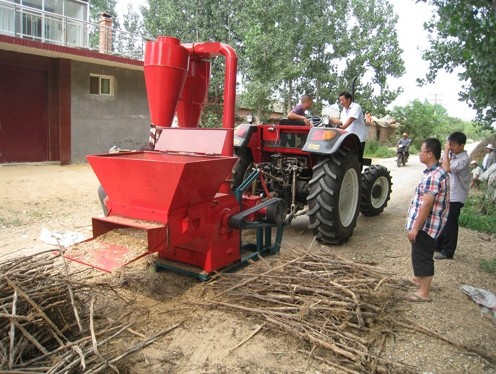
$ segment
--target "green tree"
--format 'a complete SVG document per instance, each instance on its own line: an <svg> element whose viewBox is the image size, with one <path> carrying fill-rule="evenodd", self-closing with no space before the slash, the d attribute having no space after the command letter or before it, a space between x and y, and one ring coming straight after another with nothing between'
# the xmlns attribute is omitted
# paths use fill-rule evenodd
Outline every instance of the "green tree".
<svg viewBox="0 0 496 374"><path fill-rule="evenodd" d="M256 0L246 1L241 10L243 16L239 17L237 27L239 31L239 38L242 42L238 50L243 102L249 107L253 108L259 118L267 119L272 100L281 97L277 93L286 76L297 77L303 73L295 57L301 35L295 25L295 8L288 5L288 1L282 0L277 0L267 3Z"/></svg>
<svg viewBox="0 0 496 374"><path fill-rule="evenodd" d="M417 99L402 107L393 107L392 115L401 125L398 131L398 137L403 132L407 132L412 140L415 147L419 149L423 140L430 137L435 137L439 139L443 139L442 137L445 132L443 129L447 124L447 112L442 106L431 104L427 101L422 102Z"/></svg>
<svg viewBox="0 0 496 374"><path fill-rule="evenodd" d="M385 107L396 98L400 91L391 91L387 84L387 76L400 76L405 72L395 29L397 19L388 0L276 0L269 2L257 0L236 1L202 0L149 0L149 6L143 10L144 25L150 36L169 35L180 38L183 42L206 41L218 41L228 43L236 49L238 55L240 84L243 100L260 118L266 115L273 100L283 100L288 111L302 93L311 93L315 97L317 112L325 101L335 102L339 90L350 89L349 83L354 76L361 76L358 89L360 101L365 109L378 114L385 114ZM222 99L222 76L218 74L222 63L214 62L212 85L209 94L209 103L220 104Z"/></svg>
<svg viewBox="0 0 496 374"><path fill-rule="evenodd" d="M353 77L359 77L357 86L356 99L366 111L373 112L380 116L386 113L386 106L392 102L401 92L401 88L392 91L387 82L387 77L400 77L405 73L404 63L401 57L402 51L397 40L396 26L398 19L391 4L385 0L353 0L348 3L351 8L347 12L348 23L347 27L348 37L344 39L344 45L347 49L345 56L347 63L340 84L342 89L350 89L350 82ZM353 15L353 20L349 20L349 14Z"/></svg>
<svg viewBox="0 0 496 374"><path fill-rule="evenodd" d="M447 114L447 110L442 106L438 104L432 104L427 101L414 100L405 106L401 107L394 107L391 114L401 125L395 137L399 138L402 132L407 132L412 139L416 148L419 149L422 141L427 138L432 137L438 138L442 143L453 131L459 131L463 132L471 139L481 139L485 134L485 132L478 131L472 122L464 121L460 119L451 117Z"/></svg>
<svg viewBox="0 0 496 374"><path fill-rule="evenodd" d="M98 23L100 17L102 13L106 13L112 16L114 20L114 26L117 21L117 14L115 9L117 0L90 0L90 22L94 23Z"/></svg>
<svg viewBox="0 0 496 374"><path fill-rule="evenodd" d="M116 4L116 0L90 0L90 22L95 24L99 24L100 17L104 13L108 14L112 17L113 21L113 28L119 28L119 22L117 17L117 13L115 9ZM94 49L98 49L99 43L99 37L100 31L97 27L96 29L90 29L89 38L90 47ZM119 49L119 44L114 41L114 45Z"/></svg>
<svg viewBox="0 0 496 374"><path fill-rule="evenodd" d="M430 48L423 54L423 58L430 62L430 68L425 80L419 82L433 82L441 69L450 73L461 67L460 79L467 82L460 93L460 98L476 110L478 122L485 128L490 128L496 121L496 66L495 62L496 40L496 6L494 0L416 0L425 2L433 6L435 10L433 17L425 26L429 34Z"/></svg>
<svg viewBox="0 0 496 374"><path fill-rule="evenodd" d="M118 33L114 42L114 48L120 53L128 57L139 59L143 57L144 53L144 39L135 35L144 35L142 18L140 12L135 10L132 4L128 4L126 13L123 14L122 32Z"/></svg>

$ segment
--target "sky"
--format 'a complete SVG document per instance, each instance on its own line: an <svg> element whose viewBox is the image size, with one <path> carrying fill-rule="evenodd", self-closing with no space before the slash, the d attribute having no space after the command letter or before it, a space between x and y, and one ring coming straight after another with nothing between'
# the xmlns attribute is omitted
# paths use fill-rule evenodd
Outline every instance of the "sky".
<svg viewBox="0 0 496 374"><path fill-rule="evenodd" d="M423 23L430 19L432 12L432 8L422 2L415 4L415 0L389 0L393 5L399 17L397 28L400 47L404 50L403 57L405 64L406 72L404 76L398 79L390 78L389 83L392 88L403 87L404 91L390 106L403 106L416 99L423 101L426 100L433 104L439 104L446 108L450 116L467 120L472 120L476 113L463 102L458 101L458 93L461 89L463 83L459 81L457 74L448 74L440 71L435 83L421 87L417 86L416 79L425 77L428 70L429 64L421 58L421 50L428 48L427 32L423 28ZM116 9L119 15L127 11L127 4L131 3L136 11L139 5L148 3L143 0L117 0Z"/></svg>
<svg viewBox="0 0 496 374"><path fill-rule="evenodd" d="M414 0L389 0L393 5L399 17L397 28L400 47L404 50L403 57L405 62L406 74L399 79L390 82L393 87L401 86L405 89L403 94L392 104L402 106L415 99L426 100L433 104L437 103L446 108L450 116L460 118L464 120L472 120L476 113L463 102L458 101L458 93L464 83L459 81L457 74L449 74L440 71L434 84L418 87L415 79L425 77L429 67L429 63L421 59L421 50L429 48L427 33L423 28L423 23L430 19L432 12L431 7L422 2L415 4Z"/></svg>

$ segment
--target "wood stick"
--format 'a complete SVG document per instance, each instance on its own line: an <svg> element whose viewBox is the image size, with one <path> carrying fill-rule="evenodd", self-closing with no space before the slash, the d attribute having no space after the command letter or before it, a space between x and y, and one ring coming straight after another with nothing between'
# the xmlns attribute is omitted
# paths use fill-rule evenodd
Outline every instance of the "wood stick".
<svg viewBox="0 0 496 374"><path fill-rule="evenodd" d="M67 287L69 292L71 303L76 321L79 328L80 333L84 332L83 331L83 329L79 316L79 314L74 301L74 297L73 290L70 283L67 283ZM63 255L63 248L60 243L58 239L57 238L57 242L59 246L59 252L63 262L65 274L68 278L69 274L67 263L65 258Z"/></svg>
<svg viewBox="0 0 496 374"><path fill-rule="evenodd" d="M10 287L17 291L24 299L36 309L41 316L53 330L56 334L54 336L60 345L64 344L62 340L58 337L61 337L67 340L66 338L58 328L48 317L44 312L28 295L18 288L16 284L14 284L9 278L5 278Z"/></svg>
<svg viewBox="0 0 496 374"><path fill-rule="evenodd" d="M86 362L84 354L82 350L78 345L75 345L71 347L73 351L75 351L78 355L81 363L80 367L81 366L83 373L86 368Z"/></svg>
<svg viewBox="0 0 496 374"><path fill-rule="evenodd" d="M95 374L99 373L108 367L108 364L112 364L117 362L128 355L137 351L147 346L174 330L181 325L185 321L182 321L153 336L145 341L138 344L126 352L117 357L113 359L108 361L108 363L103 364L96 368L87 372L87 374Z"/></svg>
<svg viewBox="0 0 496 374"><path fill-rule="evenodd" d="M247 284L256 280L257 280L257 277L252 277L254 278L250 278L223 291L214 296L213 299L215 299L222 295L227 293L233 290L243 286ZM293 259L293 260L276 267L274 267L267 271L261 274L264 275L274 271L284 268L284 267L301 259L303 256L302 257Z"/></svg>
<svg viewBox="0 0 496 374"><path fill-rule="evenodd" d="M336 364L322 357L315 355L312 356L319 361L323 362L328 365L339 370L341 372L349 374L361 374L361 373L347 368L341 365ZM305 353L307 352L300 350L299 349L300 352Z"/></svg>
<svg viewBox="0 0 496 374"><path fill-rule="evenodd" d="M14 319L14 324L15 322L16 326L31 343L33 343L34 346L44 354L48 354L48 352L32 335L21 325L16 321Z"/></svg>
<svg viewBox="0 0 496 374"><path fill-rule="evenodd" d="M9 369L12 369L14 364L15 346L15 326L14 319L10 320L10 326L9 337L10 341L9 348L9 354L8 365ZM16 290L14 290L13 300L12 307L12 315L16 315L17 302L17 298L18 294Z"/></svg>
<svg viewBox="0 0 496 374"><path fill-rule="evenodd" d="M339 355L345 357L350 360L355 362L359 359L356 355L348 351L343 350L334 344L320 340L307 333L300 332L293 329L289 329L287 325L282 322L269 317L267 317L267 321L284 330L289 332L290 334L298 336L313 343L330 350Z"/></svg>
<svg viewBox="0 0 496 374"><path fill-rule="evenodd" d="M127 331L141 338L146 339L146 336L130 328L128 328ZM116 323L117 321L109 317L107 317L107 320L111 323ZM178 309L173 309L176 310Z"/></svg>
<svg viewBox="0 0 496 374"><path fill-rule="evenodd" d="M234 347L230 349L229 349L227 353L231 353L249 340L256 334L265 326L266 322L265 322L261 325L245 339L238 344Z"/></svg>
<svg viewBox="0 0 496 374"><path fill-rule="evenodd" d="M45 355L46 356L40 356L33 359L29 361L27 361L17 366L23 367L24 366L29 366L39 361L41 361L51 356L59 353L72 347L86 342L90 340L91 340L91 336L87 336L59 347ZM104 332L101 332L97 335L100 335L106 332L107 332L119 329L122 326L118 326L110 328Z"/></svg>
<svg viewBox="0 0 496 374"><path fill-rule="evenodd" d="M94 328L94 321L93 317L94 313L94 304L96 300L96 296L93 296L90 301L90 329L92 345L93 350L95 354L103 360L103 358L99 352L98 350L96 338Z"/></svg>
<svg viewBox="0 0 496 374"><path fill-rule="evenodd" d="M493 364L496 364L496 357L480 350L474 346L473 348L463 344L457 343L443 336L432 331L426 327L419 324L414 321L409 319L405 319L406 323L399 321L395 321L398 325L406 328L410 330L412 329L416 331L421 332L427 335L434 337L452 345L462 350L465 350L476 354Z"/></svg>

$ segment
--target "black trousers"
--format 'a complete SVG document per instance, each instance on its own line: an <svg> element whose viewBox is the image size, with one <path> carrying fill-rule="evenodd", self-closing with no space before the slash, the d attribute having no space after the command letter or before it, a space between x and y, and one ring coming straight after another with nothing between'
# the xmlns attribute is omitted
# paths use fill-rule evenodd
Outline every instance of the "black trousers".
<svg viewBox="0 0 496 374"><path fill-rule="evenodd" d="M436 244L436 251L440 252L448 258L453 258L457 245L459 227L458 222L461 210L464 204L460 202L451 202L446 225L437 239Z"/></svg>

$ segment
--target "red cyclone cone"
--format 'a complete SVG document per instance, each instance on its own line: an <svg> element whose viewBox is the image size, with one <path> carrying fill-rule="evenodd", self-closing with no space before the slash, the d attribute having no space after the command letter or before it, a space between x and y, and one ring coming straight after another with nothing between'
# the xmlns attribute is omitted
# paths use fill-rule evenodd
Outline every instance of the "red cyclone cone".
<svg viewBox="0 0 496 374"><path fill-rule="evenodd" d="M201 60L197 58L191 58L190 60L189 69L185 84L180 96L180 100L177 108L177 112L179 127L198 127L200 123L201 115L208 93L210 74L210 62L206 60Z"/></svg>
<svg viewBox="0 0 496 374"><path fill-rule="evenodd" d="M170 127L172 123L180 95L183 89L188 72L189 62L189 51L181 45L179 39L171 37L159 37L157 41L151 42L147 42L144 63L144 70L151 120L154 125L164 127Z"/></svg>

